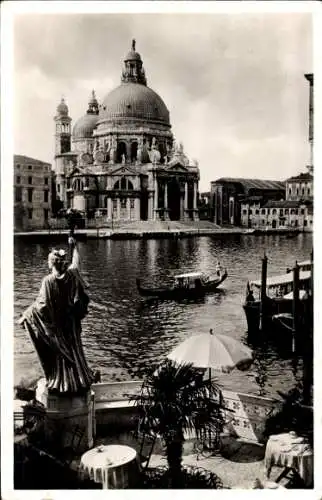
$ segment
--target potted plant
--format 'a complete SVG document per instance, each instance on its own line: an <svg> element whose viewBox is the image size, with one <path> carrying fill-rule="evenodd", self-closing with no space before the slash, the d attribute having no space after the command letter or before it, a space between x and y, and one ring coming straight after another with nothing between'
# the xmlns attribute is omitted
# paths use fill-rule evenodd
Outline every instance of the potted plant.
<svg viewBox="0 0 322 500"><path fill-rule="evenodd" d="M221 431L223 423L221 396L221 391L213 381L203 379L203 373L197 370L190 364L179 364L167 359L164 364L155 372L148 375L142 386L140 394L131 398L139 409L139 428L144 432L160 436L165 444L165 448L168 467L166 475L169 488L185 488L187 481L187 471L183 471L182 464L183 446L185 439L185 433L194 431L197 437L202 433L212 432L220 426Z"/></svg>

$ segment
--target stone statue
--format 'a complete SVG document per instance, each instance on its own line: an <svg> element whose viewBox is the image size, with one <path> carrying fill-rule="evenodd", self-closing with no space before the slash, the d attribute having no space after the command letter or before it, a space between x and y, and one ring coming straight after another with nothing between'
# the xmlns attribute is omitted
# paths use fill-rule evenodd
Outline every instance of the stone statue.
<svg viewBox="0 0 322 500"><path fill-rule="evenodd" d="M137 164L141 164L142 162L142 148L139 146L137 150L137 155L136 162Z"/></svg>
<svg viewBox="0 0 322 500"><path fill-rule="evenodd" d="M126 159L125 154L122 154L121 159L121 163L124 164L126 163Z"/></svg>
<svg viewBox="0 0 322 500"><path fill-rule="evenodd" d="M100 144L98 140L96 140L95 143L94 151L96 152L99 151L100 148Z"/></svg>
<svg viewBox="0 0 322 500"><path fill-rule="evenodd" d="M53 249L48 256L48 265L51 272L43 279L37 299L29 308L25 310L19 322L23 325L30 336L36 350L46 378L48 392L63 395L79 395L87 391L94 379L94 374L87 364L82 346L81 335L81 321L86 316L89 299L85 291L86 285L80 274L80 260L75 239L70 236L69 243L72 254L72 264L68 267L67 258L67 251Z"/></svg>

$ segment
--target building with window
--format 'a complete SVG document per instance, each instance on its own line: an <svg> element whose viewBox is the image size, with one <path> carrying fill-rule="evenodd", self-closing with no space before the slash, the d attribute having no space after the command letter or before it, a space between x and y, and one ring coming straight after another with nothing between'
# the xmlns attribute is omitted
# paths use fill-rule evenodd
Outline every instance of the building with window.
<svg viewBox="0 0 322 500"><path fill-rule="evenodd" d="M294 200L298 201L303 200L308 200L313 201L313 175L309 172L305 172L290 178L286 180L286 200Z"/></svg>
<svg viewBox="0 0 322 500"><path fill-rule="evenodd" d="M17 231L37 229L41 229L47 227L51 212L51 206L52 196L51 192L52 178L51 164L26 156L20 155L14 155L14 229Z"/></svg>
<svg viewBox="0 0 322 500"><path fill-rule="evenodd" d="M255 197L264 201L285 199L285 182L255 179L231 178L225 177L211 182L211 203L213 215L213 222L219 225L236 225L238 226L242 224L241 217L241 205L243 200Z"/></svg>
<svg viewBox="0 0 322 500"><path fill-rule="evenodd" d="M262 230L282 230L297 229L303 231L313 231L313 207L310 201L283 200L279 201L269 201L264 204L262 199L248 199L241 203L241 225L247 228Z"/></svg>
<svg viewBox="0 0 322 500"><path fill-rule="evenodd" d="M197 199L198 193L199 171L197 163L192 164L184 152L182 144L176 146L171 128L169 112L161 97L147 86L147 81L141 57L135 48L135 43L133 39L131 51L126 55L119 86L107 94L99 105L93 90L86 114L77 120L72 129L68 106L63 99L57 108L55 119L55 197L67 208L77 209L89 217L101 216L105 221L146 220L160 219L165 220L198 219Z"/></svg>

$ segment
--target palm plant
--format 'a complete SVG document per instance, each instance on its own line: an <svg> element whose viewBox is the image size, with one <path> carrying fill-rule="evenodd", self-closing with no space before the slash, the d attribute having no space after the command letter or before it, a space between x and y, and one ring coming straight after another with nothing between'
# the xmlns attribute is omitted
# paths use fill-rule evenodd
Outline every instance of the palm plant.
<svg viewBox="0 0 322 500"><path fill-rule="evenodd" d="M155 372L148 375L142 386L140 395L131 398L139 408L140 417L139 427L142 432L158 435L164 440L168 467L170 488L178 488L183 487L182 460L185 433L194 431L198 438L201 434L214 432L214 428L222 428L223 422L221 395L220 390L216 384L209 380L203 380L203 373L198 372L191 364L180 364L167 359L164 364Z"/></svg>

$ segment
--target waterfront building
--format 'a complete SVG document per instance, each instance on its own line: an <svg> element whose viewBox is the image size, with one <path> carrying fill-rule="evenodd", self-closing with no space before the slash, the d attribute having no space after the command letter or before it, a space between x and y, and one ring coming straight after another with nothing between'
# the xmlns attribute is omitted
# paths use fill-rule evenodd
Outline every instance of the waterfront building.
<svg viewBox="0 0 322 500"><path fill-rule="evenodd" d="M308 201L286 200L275 201L271 200L266 202L261 198L255 199L250 198L241 202L241 225L248 228L263 230L273 230L277 229L281 230L296 229L304 231L313 231L313 208L312 203Z"/></svg>
<svg viewBox="0 0 322 500"><path fill-rule="evenodd" d="M51 164L23 155L14 155L14 228L16 231L36 229L40 229L47 227L49 218L51 214L52 190L52 177Z"/></svg>
<svg viewBox="0 0 322 500"><path fill-rule="evenodd" d="M219 225L241 225L241 202L246 198L259 197L264 201L285 199L285 182L255 179L231 178L225 177L211 182L211 204L213 215L213 222Z"/></svg>
<svg viewBox="0 0 322 500"><path fill-rule="evenodd" d="M65 208L72 208L81 211L88 217L99 217L104 221L147 220L194 220L198 219L197 199L198 195L199 169L197 163L192 164L184 152L182 144L176 145L171 128L169 111L160 96L147 86L147 81L141 57L137 51L133 40L131 49L125 58L121 78L121 84L113 90L99 103L93 90L86 114L77 120L72 129L68 106L64 100L58 105L55 120L55 196L63 203Z"/></svg>

